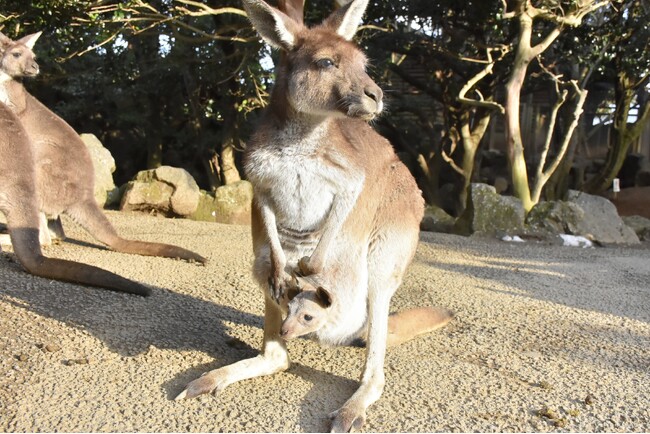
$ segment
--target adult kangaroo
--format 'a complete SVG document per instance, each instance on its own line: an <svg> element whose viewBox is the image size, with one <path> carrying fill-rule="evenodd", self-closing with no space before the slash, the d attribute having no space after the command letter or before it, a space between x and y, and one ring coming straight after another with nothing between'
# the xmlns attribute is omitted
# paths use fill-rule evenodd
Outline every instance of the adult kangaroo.
<svg viewBox="0 0 650 434"><path fill-rule="evenodd" d="M424 205L421 193L408 169L400 162L388 141L376 133L367 123L382 111L382 91L366 73L366 57L351 41L367 5L367 0L354 0L336 11L319 26L309 29L261 0L244 0L243 4L251 22L265 41L284 52L269 106L245 153L245 169L255 191L252 232L255 261L253 272L265 294L264 340L260 355L209 372L189 384L177 399L188 398L222 389L237 381L287 370L289 362L286 345L281 336L283 306L293 281L290 273L299 263L301 272L317 276L338 271L338 282L347 277L351 283L346 290L366 299L366 308L355 314L367 320L367 344L366 361L359 388L343 406L331 414L333 431L345 431L362 426L367 408L381 396L384 385L383 369L387 339L390 300L415 252ZM341 247L346 250L346 261L337 262Z"/></svg>
<svg viewBox="0 0 650 434"><path fill-rule="evenodd" d="M36 202L41 212L54 219L64 213L70 216L99 241L120 252L185 259L205 263L205 258L191 251L172 245L123 239L119 236L94 199L94 169L89 152L77 133L64 121L27 92L20 80L24 77L35 76L39 70L32 49L41 32L13 41L0 32L0 102L4 102L17 116L27 133L33 147L35 167L34 174L38 197ZM47 239L46 224L41 223L41 239Z"/></svg>
<svg viewBox="0 0 650 434"><path fill-rule="evenodd" d="M18 118L4 103L0 102L0 210L6 217L11 241L17 258L24 268L30 273L41 277L106 288L118 291L145 296L150 294L150 289L141 284L124 278L102 269L88 265L59 259L43 257L39 241L39 215L33 145Z"/></svg>

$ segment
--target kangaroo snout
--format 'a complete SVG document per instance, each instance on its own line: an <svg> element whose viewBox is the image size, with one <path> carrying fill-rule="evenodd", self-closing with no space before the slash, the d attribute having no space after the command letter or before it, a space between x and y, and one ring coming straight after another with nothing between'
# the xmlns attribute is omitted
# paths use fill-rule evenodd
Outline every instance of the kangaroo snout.
<svg viewBox="0 0 650 434"><path fill-rule="evenodd" d="M25 75L32 76L38 75L38 74L40 70L38 63L34 62L26 69L25 74Z"/></svg>
<svg viewBox="0 0 650 434"><path fill-rule="evenodd" d="M383 108L383 92L380 87L373 83L369 85L364 88L364 96L362 100L362 104L364 109L370 116L368 117L374 117L380 114Z"/></svg>

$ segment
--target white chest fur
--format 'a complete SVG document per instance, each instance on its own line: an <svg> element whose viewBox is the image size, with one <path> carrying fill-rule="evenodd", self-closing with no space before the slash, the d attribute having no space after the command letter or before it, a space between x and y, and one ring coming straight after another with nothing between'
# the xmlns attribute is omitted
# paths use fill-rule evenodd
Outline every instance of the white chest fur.
<svg viewBox="0 0 650 434"><path fill-rule="evenodd" d="M4 72L0 72L0 103L7 104L5 105L10 105L10 103L9 96L7 92L6 85L12 78L7 74Z"/></svg>
<svg viewBox="0 0 650 434"><path fill-rule="evenodd" d="M347 190L358 188L359 181L356 176L351 176L343 158L340 164L332 164L332 159L337 159L336 149L327 148L325 131L315 129L310 135L297 139L289 133L279 134L272 142L252 151L248 159L247 174L254 186L256 195L265 195L275 215L278 226L298 231L316 231L321 228L329 212L336 195Z"/></svg>

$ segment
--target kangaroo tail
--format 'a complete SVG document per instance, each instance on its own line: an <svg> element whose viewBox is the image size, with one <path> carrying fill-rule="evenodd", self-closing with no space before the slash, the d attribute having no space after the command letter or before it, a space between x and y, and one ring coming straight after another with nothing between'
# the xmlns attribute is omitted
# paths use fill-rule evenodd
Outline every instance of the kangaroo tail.
<svg viewBox="0 0 650 434"><path fill-rule="evenodd" d="M426 307L410 309L390 315L388 319L388 330L387 347L395 346L412 339L419 335L433 331L447 324L453 317L453 313L445 309L439 308Z"/></svg>
<svg viewBox="0 0 650 434"><path fill-rule="evenodd" d="M39 231L35 228L11 228L10 235L14 251L20 262L29 273L41 277L99 287L126 293L144 296L150 295L150 289L143 285L97 267L71 261L44 257L42 254L39 242Z"/></svg>
<svg viewBox="0 0 650 434"><path fill-rule="evenodd" d="M176 246L167 244L141 241L129 240L120 237L102 211L93 200L87 200L82 203L76 204L68 210L70 216L78 222L92 235L101 242L107 245L112 249L119 252L149 256L153 256L175 258L198 262L203 264L207 262L206 258L189 250Z"/></svg>

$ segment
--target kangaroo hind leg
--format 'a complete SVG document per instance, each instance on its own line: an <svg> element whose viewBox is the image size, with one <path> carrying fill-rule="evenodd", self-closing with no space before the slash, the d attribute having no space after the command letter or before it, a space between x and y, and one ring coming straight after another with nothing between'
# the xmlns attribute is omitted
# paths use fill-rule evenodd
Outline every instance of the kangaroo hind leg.
<svg viewBox="0 0 650 434"><path fill-rule="evenodd" d="M174 400L179 400L192 398L202 394L219 392L229 385L239 381L273 374L288 369L290 363L285 342L280 336L280 332L282 320L281 313L278 305L267 295L265 305L264 339L262 353L254 358L246 359L237 362L208 372L190 383L186 387Z"/></svg>
<svg viewBox="0 0 650 434"><path fill-rule="evenodd" d="M96 203L92 198L73 205L66 212L76 221L80 224L93 236L101 242L107 245L112 249L119 252L143 255L185 259L186 260L193 260L202 263L208 262L205 258L198 254L183 248L176 246L162 243L148 242L124 239L119 236L110 222Z"/></svg>
<svg viewBox="0 0 650 434"><path fill-rule="evenodd" d="M366 358L360 386L341 408L330 415L332 419L332 432L347 432L353 429L357 430L362 426L365 420L367 408L380 398L385 384L384 364L389 332L389 311L391 298L402 282L403 275L414 254L418 239L418 227L414 226L413 230L405 230L401 227L392 227L383 229L370 244L367 261L368 267L368 301L367 306L368 314Z"/></svg>

